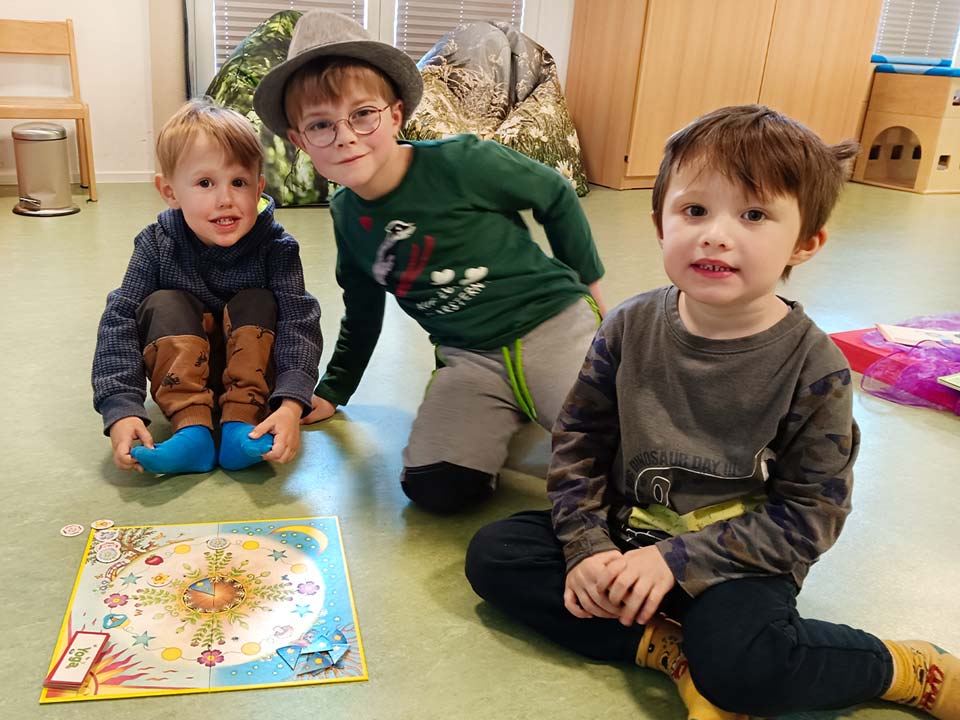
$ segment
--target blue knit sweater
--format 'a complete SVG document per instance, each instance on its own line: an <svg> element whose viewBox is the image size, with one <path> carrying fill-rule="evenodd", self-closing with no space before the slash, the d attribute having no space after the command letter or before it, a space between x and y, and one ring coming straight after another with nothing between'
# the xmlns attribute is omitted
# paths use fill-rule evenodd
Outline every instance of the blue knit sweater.
<svg viewBox="0 0 960 720"><path fill-rule="evenodd" d="M248 234L229 248L204 246L187 226L181 210L166 210L134 239L134 250L121 286L109 294L99 327L92 373L95 409L103 416L105 435L114 421L134 415L150 423L144 408L146 393L146 376L136 319L137 308L148 295L160 289L186 290L196 297L219 318L227 302L241 290L253 288L269 289L276 296L278 315L273 353L277 379L268 403L275 409L285 397L299 401L308 411L316 382L322 347L319 303L305 289L298 244L273 218L274 203L271 199Z"/></svg>

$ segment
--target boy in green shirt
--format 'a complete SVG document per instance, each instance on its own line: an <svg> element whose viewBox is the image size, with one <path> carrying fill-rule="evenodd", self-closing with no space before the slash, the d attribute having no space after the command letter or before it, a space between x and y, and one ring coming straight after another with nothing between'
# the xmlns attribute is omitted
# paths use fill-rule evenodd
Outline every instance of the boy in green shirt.
<svg viewBox="0 0 960 720"><path fill-rule="evenodd" d="M330 201L338 252L337 279L343 289L345 309L336 350L315 392L313 410L303 422L327 419L355 392L380 334L387 291L430 335L440 364L417 415L403 457L402 488L413 501L434 512L451 512L476 504L492 492L512 434L528 418L550 429L581 364L603 310L597 281L604 274L587 222L571 185L558 172L496 143L466 135L433 142L397 142L397 133L422 96L422 81L414 61L391 45L370 40L363 28L342 15L313 10L298 21L286 62L270 71L256 91L255 108L266 125L308 154L319 173L344 187ZM548 257L535 244L518 212L527 208L544 227L555 257Z"/></svg>

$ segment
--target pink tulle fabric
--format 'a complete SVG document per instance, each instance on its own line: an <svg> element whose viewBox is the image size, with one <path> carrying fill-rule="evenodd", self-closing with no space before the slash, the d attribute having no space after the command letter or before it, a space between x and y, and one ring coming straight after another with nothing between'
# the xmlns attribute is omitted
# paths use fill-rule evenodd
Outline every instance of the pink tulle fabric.
<svg viewBox="0 0 960 720"><path fill-rule="evenodd" d="M878 331L874 330L864 334L862 340L869 345L891 351L889 355L873 363L864 371L861 385L864 391L900 404L950 410L960 416L960 392L936 382L938 377L960 372L960 345L934 342L925 342L915 347L907 347L886 341ZM960 331L960 314L918 317L896 324L917 328L928 328Z"/></svg>

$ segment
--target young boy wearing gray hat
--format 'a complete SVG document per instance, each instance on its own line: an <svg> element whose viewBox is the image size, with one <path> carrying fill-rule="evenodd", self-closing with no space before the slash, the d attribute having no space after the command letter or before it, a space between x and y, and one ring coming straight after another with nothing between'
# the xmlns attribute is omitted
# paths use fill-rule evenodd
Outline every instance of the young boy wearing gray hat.
<svg viewBox="0 0 960 720"><path fill-rule="evenodd" d="M321 175L343 186L330 201L338 253L336 275L343 292L345 311L335 352L315 391L313 410L302 422L328 419L355 392L380 334L387 291L428 332L437 349L438 367L419 409L403 457L402 488L411 500L434 512L453 512L476 504L492 493L512 435L527 418L550 430L583 360L604 309L597 285L603 271L585 215L569 182L553 169L494 142L466 135L430 142L397 142L397 134L422 97L422 81L415 63L397 48L370 39L362 27L342 15L314 10L302 16L295 29L286 61L266 75L255 93L254 105L264 124L308 154ZM519 213L527 208L543 226L555 257L545 255L532 239Z"/></svg>

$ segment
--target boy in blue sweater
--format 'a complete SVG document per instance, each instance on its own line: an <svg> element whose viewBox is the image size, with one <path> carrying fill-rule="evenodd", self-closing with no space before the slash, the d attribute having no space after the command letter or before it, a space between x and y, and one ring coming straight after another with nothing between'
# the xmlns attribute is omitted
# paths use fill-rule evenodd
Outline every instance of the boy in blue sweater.
<svg viewBox="0 0 960 720"><path fill-rule="evenodd" d="M185 104L162 128L156 144L160 172L154 182L169 208L139 234L121 287L110 293L99 327L92 374L95 409L103 416L104 432L109 435L117 468L165 474L210 471L216 464L234 471L264 460L285 463L295 456L299 443L299 420L310 405L322 346L318 302L306 292L297 242L273 219L274 202L261 194L264 186L261 145L248 122L237 113L199 100ZM154 444L144 403L147 378L153 398L174 429L167 441ZM221 422L221 441L218 453L213 434L215 414Z"/></svg>

